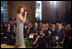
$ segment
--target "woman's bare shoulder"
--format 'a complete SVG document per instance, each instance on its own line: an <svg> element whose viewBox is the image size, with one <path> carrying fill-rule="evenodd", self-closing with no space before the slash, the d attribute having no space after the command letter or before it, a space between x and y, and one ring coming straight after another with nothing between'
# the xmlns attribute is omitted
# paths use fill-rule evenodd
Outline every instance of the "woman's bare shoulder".
<svg viewBox="0 0 72 49"><path fill-rule="evenodd" d="M21 16L21 14L17 14L17 16Z"/></svg>
<svg viewBox="0 0 72 49"><path fill-rule="evenodd" d="M21 17L22 15L21 14L17 14L17 17Z"/></svg>

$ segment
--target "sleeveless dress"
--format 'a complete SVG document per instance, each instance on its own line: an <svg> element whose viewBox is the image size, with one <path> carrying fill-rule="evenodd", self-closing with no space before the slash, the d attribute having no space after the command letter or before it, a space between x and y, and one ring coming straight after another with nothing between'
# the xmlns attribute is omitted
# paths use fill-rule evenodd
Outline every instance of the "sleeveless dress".
<svg viewBox="0 0 72 49"><path fill-rule="evenodd" d="M17 25L16 32L16 46L24 46L25 45L24 40L23 28L24 26L23 22L17 17L16 20Z"/></svg>

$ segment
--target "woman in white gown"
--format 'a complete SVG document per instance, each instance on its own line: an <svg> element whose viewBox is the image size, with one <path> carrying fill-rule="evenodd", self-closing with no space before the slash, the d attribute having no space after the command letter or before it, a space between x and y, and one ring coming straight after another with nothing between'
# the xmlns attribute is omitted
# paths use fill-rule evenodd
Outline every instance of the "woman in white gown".
<svg viewBox="0 0 72 49"><path fill-rule="evenodd" d="M17 11L17 15L16 20L17 24L16 33L16 44L17 48L26 48L24 41L24 38L23 29L26 18L27 14L26 10L24 15L23 17L24 10L25 9L21 6L20 5Z"/></svg>

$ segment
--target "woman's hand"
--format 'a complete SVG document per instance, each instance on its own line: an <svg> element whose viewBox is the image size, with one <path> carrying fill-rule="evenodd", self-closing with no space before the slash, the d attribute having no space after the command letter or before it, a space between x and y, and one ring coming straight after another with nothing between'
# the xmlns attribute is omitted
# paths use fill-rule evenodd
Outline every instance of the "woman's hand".
<svg viewBox="0 0 72 49"><path fill-rule="evenodd" d="M27 15L27 12L25 10L25 15Z"/></svg>

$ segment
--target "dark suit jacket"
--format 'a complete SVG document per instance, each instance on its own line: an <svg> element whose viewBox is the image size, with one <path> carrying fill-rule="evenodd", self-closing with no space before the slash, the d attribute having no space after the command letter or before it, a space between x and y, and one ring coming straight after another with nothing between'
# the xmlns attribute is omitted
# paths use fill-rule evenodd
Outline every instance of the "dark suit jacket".
<svg viewBox="0 0 72 49"><path fill-rule="evenodd" d="M54 35L59 37L61 38L57 41L63 41L64 35L64 30L62 28L61 30L57 30L57 33Z"/></svg>
<svg viewBox="0 0 72 49"><path fill-rule="evenodd" d="M51 30L51 36L55 37L56 33L57 33L56 29L52 30L51 28L50 32Z"/></svg>
<svg viewBox="0 0 72 49"><path fill-rule="evenodd" d="M29 34L32 33L33 33L33 27L29 27L31 28L27 27L26 31L26 33L28 28L29 30Z"/></svg>
<svg viewBox="0 0 72 49"><path fill-rule="evenodd" d="M37 30L39 34L39 28L33 28L33 32L36 33Z"/></svg>
<svg viewBox="0 0 72 49"><path fill-rule="evenodd" d="M50 29L45 29L44 32L45 35L49 34L48 33L49 30L50 32Z"/></svg>

